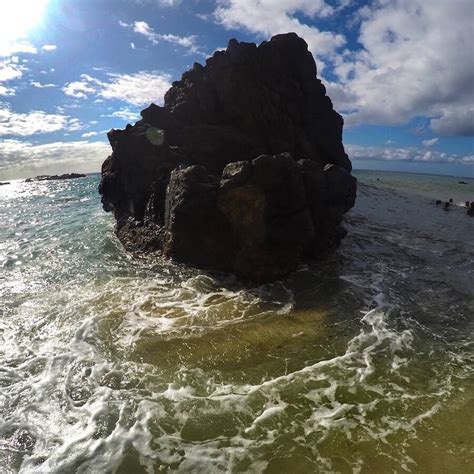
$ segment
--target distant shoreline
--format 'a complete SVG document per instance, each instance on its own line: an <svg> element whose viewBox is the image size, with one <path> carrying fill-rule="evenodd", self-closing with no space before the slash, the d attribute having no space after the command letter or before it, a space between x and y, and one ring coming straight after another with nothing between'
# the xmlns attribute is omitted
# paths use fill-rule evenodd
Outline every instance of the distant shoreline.
<svg viewBox="0 0 474 474"><path fill-rule="evenodd" d="M461 175L456 175L440 174L423 172L407 171L383 170L378 170L358 168L353 168L352 171L354 173L360 172L381 173L405 174L409 174L429 176L444 177L449 178L474 180L474 177L465 176Z"/></svg>
<svg viewBox="0 0 474 474"><path fill-rule="evenodd" d="M389 173L393 174L414 175L428 176L443 177L457 179L463 179L474 180L474 177L472 177L461 175L456 175L440 174L423 172L407 171L383 170L377 170L361 168L353 168L352 172L355 173L359 172L380 173ZM14 178L12 179L0 180L0 183L7 184L7 183L11 184L14 182L23 182L30 178ZM102 172L98 171L88 172L80 173L86 176L100 176ZM74 174L72 173L64 173L67 174Z"/></svg>

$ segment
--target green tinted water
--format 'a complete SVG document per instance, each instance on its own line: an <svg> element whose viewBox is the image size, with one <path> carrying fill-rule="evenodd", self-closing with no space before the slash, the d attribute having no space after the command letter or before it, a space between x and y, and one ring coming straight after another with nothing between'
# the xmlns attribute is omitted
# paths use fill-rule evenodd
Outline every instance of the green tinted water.
<svg viewBox="0 0 474 474"><path fill-rule="evenodd" d="M348 237L336 255L318 266L307 266L282 281L262 286L167 263L129 258L114 237L112 218L101 211L96 194L97 176L70 182L18 183L0 188L2 227L0 233L1 288L0 351L0 462L5 472L265 472L269 473L356 472L470 472L474 463L472 344L474 294L472 224L460 207L445 213L422 196L418 199L399 186L394 193L383 185L390 178L381 173L378 188L362 186L357 206L347 217ZM357 172L364 182L373 183L373 175Z"/></svg>

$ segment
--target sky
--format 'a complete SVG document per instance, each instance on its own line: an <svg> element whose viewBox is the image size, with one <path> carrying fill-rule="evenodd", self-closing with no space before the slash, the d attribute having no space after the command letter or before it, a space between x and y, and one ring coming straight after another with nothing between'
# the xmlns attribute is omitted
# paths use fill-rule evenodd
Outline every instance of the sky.
<svg viewBox="0 0 474 474"><path fill-rule="evenodd" d="M139 112L152 102L162 105L164 93L195 62L203 63L214 51L225 48L230 38L259 43L276 34L294 31L305 39L316 60L318 71L336 110L344 116L344 144L355 168L419 172L474 177L474 2L468 0L86 0L0 0L0 180L30 177L40 174L99 171L101 163L111 152L105 133L112 128L121 128L140 119Z"/></svg>

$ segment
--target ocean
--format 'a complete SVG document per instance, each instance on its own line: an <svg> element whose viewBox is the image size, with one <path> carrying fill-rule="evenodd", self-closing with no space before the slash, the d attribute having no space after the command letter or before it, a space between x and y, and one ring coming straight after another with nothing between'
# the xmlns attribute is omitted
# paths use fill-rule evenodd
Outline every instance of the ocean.
<svg viewBox="0 0 474 474"><path fill-rule="evenodd" d="M356 170L359 181L358 201L344 220L349 233L338 251L323 263L305 265L282 281L259 286L228 276L126 254L113 234L114 218L102 211L97 190L99 175L75 180L26 183L17 181L0 188L0 464L2 473L139 473L143 472L358 473L468 473L474 467L474 350L474 218L467 216L463 202L474 200L474 179ZM454 200L447 212L434 200Z"/></svg>

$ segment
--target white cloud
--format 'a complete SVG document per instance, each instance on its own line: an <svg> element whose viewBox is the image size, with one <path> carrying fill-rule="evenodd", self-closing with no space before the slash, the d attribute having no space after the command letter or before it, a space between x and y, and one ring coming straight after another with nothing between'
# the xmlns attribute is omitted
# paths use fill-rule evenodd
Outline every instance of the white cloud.
<svg viewBox="0 0 474 474"><path fill-rule="evenodd" d="M0 57L8 57L14 54L19 53L24 53L35 54L38 52L37 48L27 41L17 41L11 40L13 41L0 41Z"/></svg>
<svg viewBox="0 0 474 474"><path fill-rule="evenodd" d="M97 80L86 74L81 74L81 80L68 83L64 86L63 90L65 94L74 97L83 99L87 97L91 94L96 94L101 83Z"/></svg>
<svg viewBox="0 0 474 474"><path fill-rule="evenodd" d="M157 5L163 7L174 7L180 5L182 2L182 0L135 0L137 4L150 5Z"/></svg>
<svg viewBox="0 0 474 474"><path fill-rule="evenodd" d="M27 69L24 65L21 64L17 56L14 56L0 60L0 95L9 95L7 96L15 95L15 89L4 84L5 82L20 78Z"/></svg>
<svg viewBox="0 0 474 474"><path fill-rule="evenodd" d="M57 46L53 44L44 44L41 49L44 51L53 51L57 49Z"/></svg>
<svg viewBox="0 0 474 474"><path fill-rule="evenodd" d="M3 82L21 77L25 70L24 66L20 65L17 58L13 57L5 60L0 61L0 82Z"/></svg>
<svg viewBox="0 0 474 474"><path fill-rule="evenodd" d="M172 7L176 6L180 4L182 0L158 0L158 3L163 6L168 7Z"/></svg>
<svg viewBox="0 0 474 474"><path fill-rule="evenodd" d="M320 70L324 67L323 57L333 54L347 42L343 34L327 31L321 31L316 27L303 22L302 16L312 20L329 17L335 13L336 9L323 0L221 0L214 12L214 17L217 22L228 29L238 29L242 28L265 39L273 35L293 31L305 39L308 44L309 48L318 60L318 66Z"/></svg>
<svg viewBox="0 0 474 474"><path fill-rule="evenodd" d="M170 80L170 76L161 74L151 73L142 71L134 74L109 74L111 81L102 85L100 96L106 99L117 99L138 106L143 105L147 105L151 102L162 102L164 95L171 86Z"/></svg>
<svg viewBox="0 0 474 474"><path fill-rule="evenodd" d="M367 160L390 161L417 162L444 163L462 163L466 164L470 163L474 164L471 156L423 149L414 147L403 148L354 145L349 144L345 146L347 152L352 160Z"/></svg>
<svg viewBox="0 0 474 474"><path fill-rule="evenodd" d="M198 13L197 12L196 17L206 22L211 20L212 19L212 15L208 13Z"/></svg>
<svg viewBox="0 0 474 474"><path fill-rule="evenodd" d="M11 96L15 95L15 91L13 88L7 87L1 84L0 85L0 96Z"/></svg>
<svg viewBox="0 0 474 474"><path fill-rule="evenodd" d="M126 107L118 110L108 115L102 115L102 117L116 117L122 119L126 121L136 121L141 119L139 112L129 109L131 108Z"/></svg>
<svg viewBox="0 0 474 474"><path fill-rule="evenodd" d="M83 138L87 138L92 137L98 135L98 133L93 131L89 132L87 132L82 134L81 137Z"/></svg>
<svg viewBox="0 0 474 474"><path fill-rule="evenodd" d="M439 139L436 136L435 138L424 140L422 142L423 145L427 147L433 146L433 145L437 143Z"/></svg>
<svg viewBox="0 0 474 474"><path fill-rule="evenodd" d="M0 136L5 136L9 135L18 136L28 136L36 134L40 134L49 133L61 130L75 131L81 129L82 125L79 120L65 115L47 113L43 111L32 111L28 113L20 113L12 112L8 107L0 105Z"/></svg>
<svg viewBox="0 0 474 474"><path fill-rule="evenodd" d="M58 87L54 84L50 84L52 83L46 84L40 84L42 83L35 81L33 81L30 83L33 87L38 88L51 88Z"/></svg>
<svg viewBox="0 0 474 474"><path fill-rule="evenodd" d="M133 74L125 74L107 73L108 81L102 81L85 74L81 74L81 80L69 83L64 86L63 90L66 94L76 98L85 98L91 96L100 97L104 99L114 99L123 101L136 106L140 106L147 105L152 102L162 103L165 92L171 87L171 78L168 74L163 74L141 71Z"/></svg>
<svg viewBox="0 0 474 474"><path fill-rule="evenodd" d="M196 44L197 37L195 35L185 36L179 36L171 34L162 34L156 33L150 25L144 21L136 21L131 24L119 21L119 25L126 28L131 28L134 32L143 36L153 44L158 44L165 42L185 48L190 54L204 54Z"/></svg>
<svg viewBox="0 0 474 474"><path fill-rule="evenodd" d="M356 51L345 51L343 55L335 59L335 70L339 82L328 89L333 93L338 88L344 91L345 96L333 96L336 107L346 112L346 124L355 125L363 123L401 125L418 116L432 117L431 125L434 132L445 135L465 135L474 133L474 82L473 53L474 36L473 31L473 9L471 0L455 0L448 2L437 0L379 0L370 8L366 6L360 12L361 21L358 41L363 49Z"/></svg>
<svg viewBox="0 0 474 474"><path fill-rule="evenodd" d="M213 14L215 21L229 29L244 29L264 39L277 33L293 31L305 39L317 61L318 69L335 73L326 81L328 93L338 110L344 113L346 125L373 124L402 125L419 116L427 117L434 132L441 135L474 135L474 58L473 8L471 0L375 0L361 8L352 15L351 26L358 34L357 43L346 44L345 37L336 30L323 32L314 25L318 19L330 19L333 25L346 19L337 15L351 3L347 0L336 2L326 0L219 0ZM149 34L148 30L142 25L142 34Z"/></svg>
<svg viewBox="0 0 474 474"><path fill-rule="evenodd" d="M130 44L131 49L135 50L136 48L135 44L132 42Z"/></svg>
<svg viewBox="0 0 474 474"><path fill-rule="evenodd" d="M40 174L62 173L69 172L92 172L100 170L100 165L110 152L110 146L104 142L75 141L71 142L57 142L38 145L33 143L7 139L0 141L0 176L2 180L33 176Z"/></svg>

